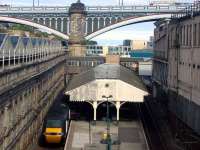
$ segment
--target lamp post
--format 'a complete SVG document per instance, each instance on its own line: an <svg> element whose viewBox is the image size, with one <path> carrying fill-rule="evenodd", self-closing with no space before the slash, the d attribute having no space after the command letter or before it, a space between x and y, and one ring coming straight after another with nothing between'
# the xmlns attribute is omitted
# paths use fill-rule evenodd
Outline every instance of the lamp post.
<svg viewBox="0 0 200 150"><path fill-rule="evenodd" d="M110 125L109 114L109 110L108 99L113 97L112 96L112 95L107 96L103 95L102 98L106 98L107 100L107 114L106 112L107 116L106 114L107 129L107 150L111 150L111 143L110 130Z"/></svg>

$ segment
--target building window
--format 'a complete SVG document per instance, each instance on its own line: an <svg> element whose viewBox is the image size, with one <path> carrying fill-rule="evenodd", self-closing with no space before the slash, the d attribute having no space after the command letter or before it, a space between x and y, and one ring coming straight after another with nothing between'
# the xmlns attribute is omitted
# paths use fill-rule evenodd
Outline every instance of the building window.
<svg viewBox="0 0 200 150"><path fill-rule="evenodd" d="M190 28L189 33L189 46L192 46L192 25L188 26L190 27L189 30Z"/></svg>
<svg viewBox="0 0 200 150"><path fill-rule="evenodd" d="M182 44L182 27L181 25L180 32L180 37L179 42L181 46Z"/></svg>
<svg viewBox="0 0 200 150"><path fill-rule="evenodd" d="M188 36L189 28L188 30L189 26L187 24L186 29L186 36L185 34L186 38L186 45L187 47L189 42L188 41Z"/></svg>
<svg viewBox="0 0 200 150"><path fill-rule="evenodd" d="M200 38L199 34L200 30L200 22L198 25L198 32L197 30L198 40L197 38L198 42L197 45L200 46Z"/></svg>
<svg viewBox="0 0 200 150"><path fill-rule="evenodd" d="M193 42L194 46L197 46L197 24L194 24L193 38Z"/></svg>
<svg viewBox="0 0 200 150"><path fill-rule="evenodd" d="M185 47L186 43L186 28L184 24L184 28L183 31L184 29L183 33L184 31L183 40L183 44Z"/></svg>
<svg viewBox="0 0 200 150"><path fill-rule="evenodd" d="M189 44L189 25L187 25L186 30L186 46L190 45Z"/></svg>

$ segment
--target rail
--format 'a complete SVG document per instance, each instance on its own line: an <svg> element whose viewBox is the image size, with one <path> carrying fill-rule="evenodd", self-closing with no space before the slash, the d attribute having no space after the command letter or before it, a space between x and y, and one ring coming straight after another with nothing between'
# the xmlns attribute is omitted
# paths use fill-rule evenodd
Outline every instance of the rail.
<svg viewBox="0 0 200 150"><path fill-rule="evenodd" d="M165 144L163 142L162 136L161 136L159 132L160 132L157 126L157 125L154 120L149 109L147 108L146 104L141 105L140 103L138 110L139 108L139 112L141 119L141 120L143 124L144 130L146 134L144 135L146 135L149 147L150 150L167 150L167 148ZM151 133L149 128L154 128L153 133ZM145 110L145 114L144 112Z"/></svg>
<svg viewBox="0 0 200 150"><path fill-rule="evenodd" d="M146 123L144 118L142 114L141 108L140 107L140 103L138 106L138 113L140 118L139 122L142 128L142 131L145 138L145 143L147 146L147 150L151 150L150 147L152 148L152 145L149 145L152 143L149 143L150 139L149 140L150 137L149 136L145 131L145 125Z"/></svg>

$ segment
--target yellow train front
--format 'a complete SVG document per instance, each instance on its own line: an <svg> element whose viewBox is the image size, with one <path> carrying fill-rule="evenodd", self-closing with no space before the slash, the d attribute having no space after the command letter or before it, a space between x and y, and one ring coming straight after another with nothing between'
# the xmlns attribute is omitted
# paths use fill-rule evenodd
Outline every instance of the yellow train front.
<svg viewBox="0 0 200 150"><path fill-rule="evenodd" d="M66 124L67 120L63 120L58 118L53 119L55 118L50 119L52 118L47 118L47 120L45 120L45 129L44 127L43 132L45 143L57 144L64 143L65 137L66 139L66 134L67 126Z"/></svg>
<svg viewBox="0 0 200 150"><path fill-rule="evenodd" d="M41 147L44 143L44 145L53 144L64 144L68 132L69 122L70 121L69 116L70 112L69 107L61 102L60 103L59 101L54 103L48 112L43 123L41 141L40 139Z"/></svg>

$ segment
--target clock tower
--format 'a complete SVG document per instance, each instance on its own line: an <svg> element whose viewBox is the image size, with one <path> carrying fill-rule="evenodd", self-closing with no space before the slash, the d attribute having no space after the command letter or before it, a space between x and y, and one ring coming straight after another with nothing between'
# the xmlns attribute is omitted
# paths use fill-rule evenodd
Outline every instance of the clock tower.
<svg viewBox="0 0 200 150"><path fill-rule="evenodd" d="M85 41L84 34L85 26L86 14L86 10L85 5L78 0L77 3L73 3L69 9L70 21L70 27L69 44L69 49L71 56L85 56L86 52Z"/></svg>

